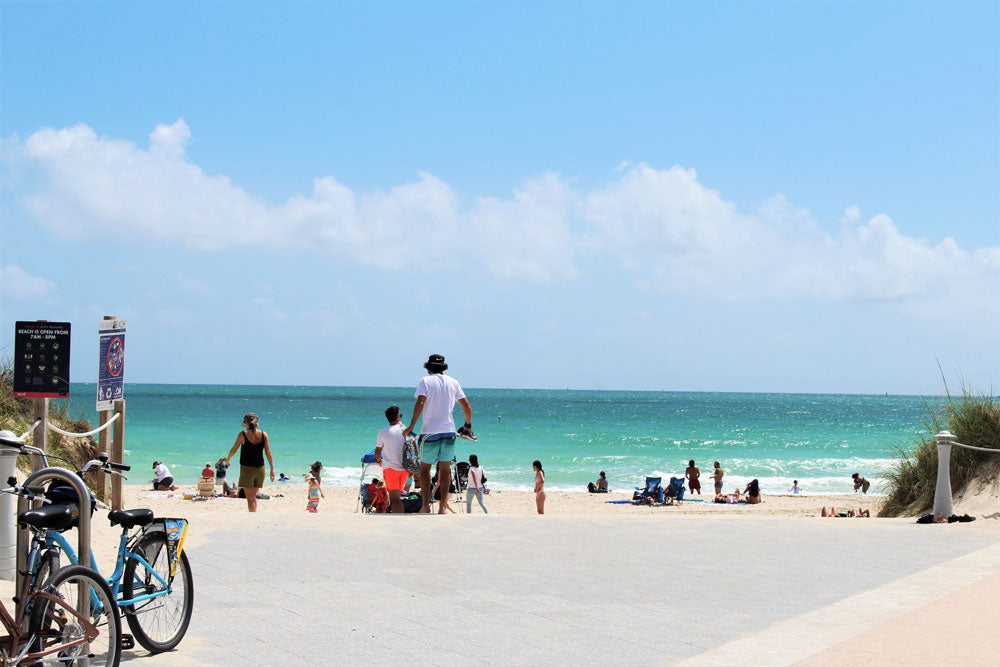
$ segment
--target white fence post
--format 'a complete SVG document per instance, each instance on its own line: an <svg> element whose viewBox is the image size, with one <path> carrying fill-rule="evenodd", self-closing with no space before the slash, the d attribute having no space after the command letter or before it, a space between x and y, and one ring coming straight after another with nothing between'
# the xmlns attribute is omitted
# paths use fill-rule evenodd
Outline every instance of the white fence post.
<svg viewBox="0 0 1000 667"><path fill-rule="evenodd" d="M956 442L957 438L950 431L943 431L933 436L937 447L938 465L933 510L934 521L944 521L953 513L952 498L952 491L950 481L950 457L952 445Z"/></svg>

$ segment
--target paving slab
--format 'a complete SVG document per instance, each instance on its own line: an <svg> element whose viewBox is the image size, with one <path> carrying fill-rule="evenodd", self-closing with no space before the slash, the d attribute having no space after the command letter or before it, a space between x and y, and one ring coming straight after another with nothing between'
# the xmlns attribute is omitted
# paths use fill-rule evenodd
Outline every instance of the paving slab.
<svg viewBox="0 0 1000 667"><path fill-rule="evenodd" d="M450 665L463 661L502 665L531 662L561 665L593 660L614 664L695 659L774 626L995 545L997 534L954 525L944 540L939 529L896 520L829 521L802 519L703 519L696 517L596 519L587 517L507 517L476 515L410 518L349 515L327 518L321 528L296 525L258 532L218 530L188 551L197 591L195 613L188 635L175 653L144 657L139 664L221 664L250 660L259 665L294 664L315 657L315 664L388 662Z"/></svg>

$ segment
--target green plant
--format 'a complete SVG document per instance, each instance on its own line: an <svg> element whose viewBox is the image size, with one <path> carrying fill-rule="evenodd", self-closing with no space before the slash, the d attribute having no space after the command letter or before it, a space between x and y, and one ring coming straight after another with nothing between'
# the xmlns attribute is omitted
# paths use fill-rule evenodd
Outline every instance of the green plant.
<svg viewBox="0 0 1000 667"><path fill-rule="evenodd" d="M0 430L7 429L19 435L28 430L35 420L33 399L13 398L13 364L9 358L0 358ZM77 438L68 438L50 431L48 441L47 454L53 465L59 465L77 470L87 461L95 457L97 452L97 445L92 436ZM68 401L49 401L49 421L64 430L74 432L88 432L92 427L87 419L72 420L69 416ZM18 459L18 468L24 471L30 471L32 467L31 457L23 456ZM102 490L94 490L92 482L90 485L96 497L104 500Z"/></svg>
<svg viewBox="0 0 1000 667"><path fill-rule="evenodd" d="M929 436L916 442L912 450L899 449L899 459L887 476L888 494L880 510L880 516L912 516L932 509L937 475L937 447ZM931 434L948 429L956 436L958 442L973 446L1000 450L1000 405L994 396L987 394L974 394L963 386L961 397L954 397L950 394L941 414L932 414L926 426ZM984 483L1000 475L1000 455L957 447L953 447L950 466L951 485L954 493L961 492L974 483Z"/></svg>

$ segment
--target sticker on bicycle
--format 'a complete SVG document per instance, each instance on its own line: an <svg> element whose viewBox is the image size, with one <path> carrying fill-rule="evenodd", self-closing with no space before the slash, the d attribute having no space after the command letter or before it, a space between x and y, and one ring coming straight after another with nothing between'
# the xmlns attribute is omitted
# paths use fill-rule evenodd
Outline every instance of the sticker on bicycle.
<svg viewBox="0 0 1000 667"><path fill-rule="evenodd" d="M170 574L171 578L175 575L176 565L182 552L184 542L189 522L185 519L163 519L166 532L166 537L170 567Z"/></svg>

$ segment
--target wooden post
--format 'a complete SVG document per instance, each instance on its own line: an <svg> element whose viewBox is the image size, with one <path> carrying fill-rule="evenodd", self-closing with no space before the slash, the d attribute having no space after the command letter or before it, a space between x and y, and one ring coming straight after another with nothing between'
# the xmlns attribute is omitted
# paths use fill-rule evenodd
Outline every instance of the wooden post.
<svg viewBox="0 0 1000 667"><path fill-rule="evenodd" d="M100 499L107 504L110 497L108 475L101 470L97 475L97 479L96 486L100 493ZM110 452L111 428L100 431L98 435L98 454L105 453L110 456ZM114 413L111 411L99 411L98 426L105 424L111 418Z"/></svg>
<svg viewBox="0 0 1000 667"><path fill-rule="evenodd" d="M37 426L33 432L33 445L37 447L47 454L48 430L48 422L49 398L33 398L35 419L41 419L42 423ZM43 466L41 458L37 456L31 456L32 460L31 467L33 472L40 470Z"/></svg>
<svg viewBox="0 0 1000 667"><path fill-rule="evenodd" d="M112 428L114 429L110 459L114 462L123 463L125 428L125 419L126 403L124 399L114 400L114 412L119 415ZM123 479L116 475L111 478L112 496L111 507L115 510L123 509Z"/></svg>

